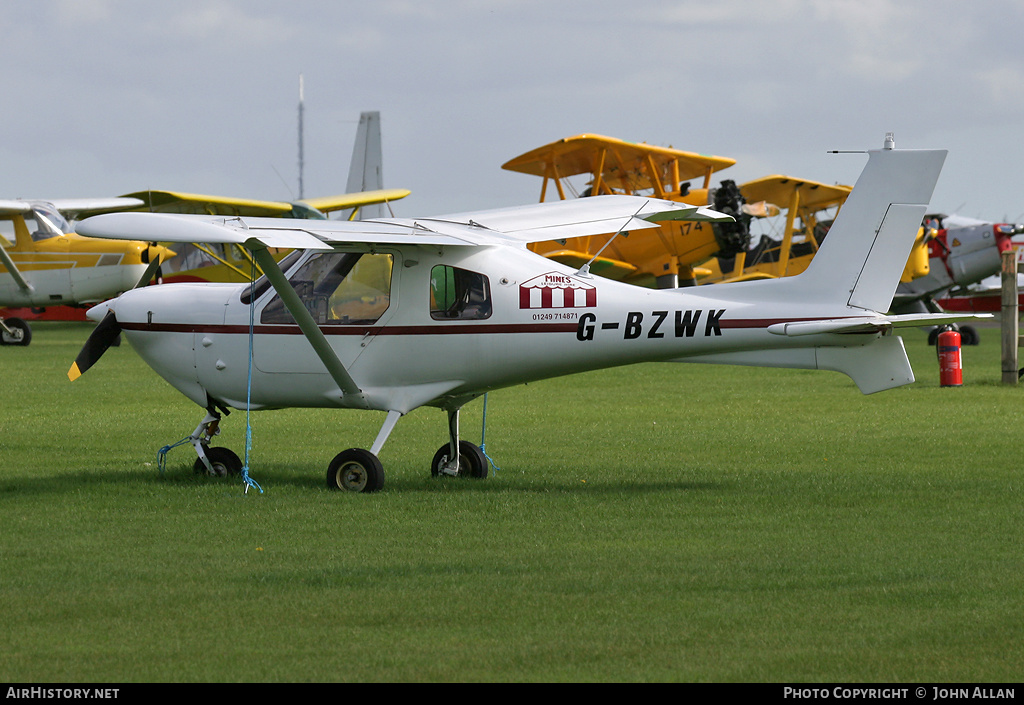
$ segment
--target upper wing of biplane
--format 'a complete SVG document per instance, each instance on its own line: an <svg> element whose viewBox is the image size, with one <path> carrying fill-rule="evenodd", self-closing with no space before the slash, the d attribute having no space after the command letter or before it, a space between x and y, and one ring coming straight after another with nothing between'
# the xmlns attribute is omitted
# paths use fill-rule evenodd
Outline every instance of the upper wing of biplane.
<svg viewBox="0 0 1024 705"><path fill-rule="evenodd" d="M633 143L598 135L584 134L559 140L535 149L510 160L503 165L503 169L544 177L541 201L549 179L554 181L562 199L566 198L562 188L561 179L580 174L592 174L591 193L630 193L651 189L655 197L663 198L669 193L678 193L682 182L699 178L704 179L703 188L707 187L712 173L736 164L734 159L701 154L641 143Z"/></svg>
<svg viewBox="0 0 1024 705"><path fill-rule="evenodd" d="M479 246L503 244L524 246L528 243L657 227L663 220L732 220L729 216L701 207L675 202L633 196L606 196L584 199L414 219L392 218L363 221L291 220L276 218L234 218L145 213L117 213L98 216L80 223L76 229L82 235L120 239L142 239L169 242L215 242L245 244L254 241L268 247L312 249L331 249L332 245L355 244L398 244Z"/></svg>
<svg viewBox="0 0 1024 705"><path fill-rule="evenodd" d="M832 185L780 175L771 175L742 184L739 189L748 203L766 202L782 208L792 208L794 203L801 209L816 211L835 206L841 205L852 191L852 187L843 185Z"/></svg>

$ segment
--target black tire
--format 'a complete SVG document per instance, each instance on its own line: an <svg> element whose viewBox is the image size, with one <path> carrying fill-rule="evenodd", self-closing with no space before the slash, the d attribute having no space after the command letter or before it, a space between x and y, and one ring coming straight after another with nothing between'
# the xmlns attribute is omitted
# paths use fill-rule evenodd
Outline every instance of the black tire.
<svg viewBox="0 0 1024 705"><path fill-rule="evenodd" d="M0 345L11 345L28 346L32 338L32 332L28 323L19 318L8 318L3 320L8 329L12 330L14 334L9 334L0 328Z"/></svg>
<svg viewBox="0 0 1024 705"><path fill-rule="evenodd" d="M230 449L222 447L206 447L205 453L213 468L213 476L221 477L240 474L243 464L239 457ZM198 457L194 464L194 471L198 474L210 474L202 460Z"/></svg>
<svg viewBox="0 0 1024 705"><path fill-rule="evenodd" d="M484 453L480 447L468 441L462 440L459 444L459 466L458 477L487 478L489 463ZM450 456L450 444L446 443L438 449L434 456L431 467L431 474L436 477L441 474L440 469Z"/></svg>
<svg viewBox="0 0 1024 705"><path fill-rule="evenodd" d="M966 325L958 327L961 335L961 346L975 346L979 344L980 340L980 336L976 329L971 326Z"/></svg>
<svg viewBox="0 0 1024 705"><path fill-rule="evenodd" d="M327 485L329 489L368 493L381 490L384 486L385 476L382 465L377 456L365 449L353 448L340 452L331 462L327 471Z"/></svg>

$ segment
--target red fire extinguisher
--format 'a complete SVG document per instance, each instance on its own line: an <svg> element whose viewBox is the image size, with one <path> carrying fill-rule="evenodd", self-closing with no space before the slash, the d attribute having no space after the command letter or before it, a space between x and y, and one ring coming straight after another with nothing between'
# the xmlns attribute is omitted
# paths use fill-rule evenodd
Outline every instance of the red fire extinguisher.
<svg viewBox="0 0 1024 705"><path fill-rule="evenodd" d="M959 332L954 330L945 330L939 334L936 345L940 371L940 387L962 386L961 336Z"/></svg>

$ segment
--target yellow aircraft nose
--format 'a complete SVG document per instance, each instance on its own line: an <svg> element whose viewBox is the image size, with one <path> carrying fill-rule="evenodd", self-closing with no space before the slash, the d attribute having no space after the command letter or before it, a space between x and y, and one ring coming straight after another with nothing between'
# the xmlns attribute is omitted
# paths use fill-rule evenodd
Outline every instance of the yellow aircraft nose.
<svg viewBox="0 0 1024 705"><path fill-rule="evenodd" d="M151 262L157 259L161 262L165 262L176 254L174 251L165 246L154 244L156 243L150 243L145 253L144 261Z"/></svg>

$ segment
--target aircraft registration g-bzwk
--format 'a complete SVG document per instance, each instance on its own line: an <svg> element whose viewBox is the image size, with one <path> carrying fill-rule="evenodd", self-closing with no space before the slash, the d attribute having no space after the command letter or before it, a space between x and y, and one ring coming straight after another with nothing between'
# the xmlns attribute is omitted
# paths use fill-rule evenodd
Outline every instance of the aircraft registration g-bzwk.
<svg viewBox="0 0 1024 705"><path fill-rule="evenodd" d="M423 405L441 408L448 413L448 439L433 456L432 474L486 477L489 463L479 447L458 437L459 410L468 402L494 389L576 372L649 361L697 362L831 370L845 373L867 394L915 381L901 338L892 334L895 328L936 324L974 316L934 315L886 316L947 152L892 149L888 139L885 149L870 151L867 165L820 251L806 271L794 277L667 290L649 289L592 276L528 251L528 243L587 235L641 231L667 219L716 220L724 216L706 208L662 200L616 195L420 219L378 219L359 222L303 221L138 214L101 215L81 223L79 233L98 237L240 243L250 249L266 275L251 284L175 284L136 289L89 311L100 322L68 373L73 380L89 368L120 331L153 369L206 412L190 439L198 454L196 469L218 474L240 472L243 464L231 450L209 446L224 410L293 407L359 408L387 412L381 429L369 449L352 448L339 453L328 465L327 484L333 488L367 492L381 489L385 477L378 455L400 417ZM278 265L267 251L274 246L297 250Z"/></svg>

